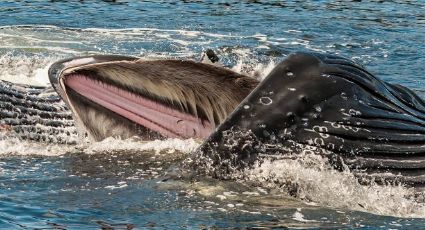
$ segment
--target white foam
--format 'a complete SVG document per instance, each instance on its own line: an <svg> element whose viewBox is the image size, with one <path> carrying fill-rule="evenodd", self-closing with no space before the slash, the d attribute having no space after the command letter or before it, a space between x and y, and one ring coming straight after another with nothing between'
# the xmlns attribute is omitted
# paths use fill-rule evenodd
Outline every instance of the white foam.
<svg viewBox="0 0 425 230"><path fill-rule="evenodd" d="M0 29L9 29L16 28L27 29L31 29L35 27L41 29L59 29L59 27L52 25L39 25L35 26L31 24L22 24L18 25L12 25L0 26Z"/></svg>
<svg viewBox="0 0 425 230"><path fill-rule="evenodd" d="M267 40L267 35L262 34L258 33L252 36L257 39L261 42L266 42Z"/></svg>
<svg viewBox="0 0 425 230"><path fill-rule="evenodd" d="M16 56L16 52L25 53L58 56L51 61L72 55L80 55L106 53L111 53L111 52L124 54L149 56L163 58L175 57L182 58L197 58L201 52L195 50L200 47L214 46L215 42L220 42L224 39L231 41L243 39L249 39L253 38L259 41L260 44L255 49L241 48L232 49L230 54L227 50L223 56L236 54L237 58L237 64L233 69L241 73L252 75L260 79L267 75L262 72L269 72L271 61L258 61L258 55L253 52L256 49L270 49L269 45L270 41L267 35L257 33L252 35L238 35L211 33L203 31L172 29L146 28L135 28L115 29L93 28L82 29L64 28L54 26L34 25L20 25L16 26L8 26L0 27L0 48L13 51ZM172 51L163 51L159 50L149 51L142 49L137 50L132 53L122 44L135 43L133 42L147 42L157 44L163 43L169 45ZM0 74L3 79L19 81L20 84L24 82L15 79L25 79L19 73L24 72L19 68L23 68L15 65L16 69L9 69L8 74ZM112 47L108 50L106 46L108 43ZM42 74L43 66L40 70L36 71ZM19 55L17 55L16 62L18 62ZM24 61L29 57L23 57Z"/></svg>
<svg viewBox="0 0 425 230"><path fill-rule="evenodd" d="M15 83L26 84L40 86L47 86L49 83L48 74L48 70L50 63L59 58L55 57L27 56L21 55L16 56L9 53L0 56L0 66L3 66L0 69L0 80L4 80Z"/></svg>
<svg viewBox="0 0 425 230"><path fill-rule="evenodd" d="M306 222L304 223L311 222L318 222L314 220L309 220L305 219L305 218L301 211L303 210L300 208L298 208L295 212L292 217L292 219L300 222Z"/></svg>
<svg viewBox="0 0 425 230"><path fill-rule="evenodd" d="M81 44L83 43L79 41L63 40L56 40L48 39L36 38L31 35L14 34L0 33L0 37L4 38L23 39L21 40L31 41L32 44L54 43L61 44L66 44L64 45L71 44Z"/></svg>
<svg viewBox="0 0 425 230"><path fill-rule="evenodd" d="M345 209L363 211L369 212L381 215L386 215L402 217L425 217L425 203L420 203L413 198L416 193L414 189L405 187L401 185L380 185L376 184L364 185L360 184L355 176L348 171L341 172L330 166L327 161L318 155L307 154L297 156L293 159L267 160L263 163L243 172L244 176L250 181L259 182L265 187L269 188L280 189L284 192L296 192L295 196L307 202L313 202L323 206L340 209Z"/></svg>
<svg viewBox="0 0 425 230"><path fill-rule="evenodd" d="M233 51L237 56L237 63L230 69L232 70L239 73L246 74L253 77L259 79L257 80L262 80L273 70L276 65L277 64L275 60L272 59L268 61L270 62L265 63L259 62L260 61L254 59L253 56L252 51L248 49L237 49Z"/></svg>
<svg viewBox="0 0 425 230"><path fill-rule="evenodd" d="M158 154L164 151L167 153L172 153L176 152L186 154L193 152L200 145L199 141L192 139L180 140L182 139L169 139L163 140L143 141L132 139L127 139L125 140L113 138L108 138L102 141L93 143L89 142L83 142L77 145L53 144L22 140L15 138L0 139L0 155L29 155L52 156L58 156L74 152L82 152L86 154L97 154L101 153L108 154L113 151L129 151L136 152L151 151Z"/></svg>
<svg viewBox="0 0 425 230"><path fill-rule="evenodd" d="M63 47L59 47L43 46L35 46L31 45L25 46L19 45L15 45L11 44L13 45L6 45L0 46L0 49L12 49L16 50L21 49L25 51L26 50L37 50L44 51L42 50L48 51L59 52L69 54L78 54L82 52Z"/></svg>
<svg viewBox="0 0 425 230"><path fill-rule="evenodd" d="M42 143L30 141L26 141L15 138L10 138L6 139L0 140L0 155L20 155L24 156L29 155L55 156L59 156L76 150L76 146L71 145L51 144Z"/></svg>
<svg viewBox="0 0 425 230"><path fill-rule="evenodd" d="M84 31L110 34L114 34L137 35L146 35L146 33L157 32L163 32L183 35L184 36L194 37L201 36L205 36L219 38L240 38L241 36L226 34L211 33L207 32L190 30L174 29L165 29L153 28L143 27L137 28L138 27L134 28L116 29L94 28L88 28L81 30ZM254 36L251 37L255 37L255 34Z"/></svg>
<svg viewBox="0 0 425 230"><path fill-rule="evenodd" d="M107 153L112 150L143 151L153 151L157 153L164 151L172 152L177 151L183 153L190 153L194 151L199 146L200 142L196 140L192 139L185 139L187 140L176 139L156 140L150 141L141 141L129 139L124 140L115 138L108 138L100 142L91 143L87 145L83 151L88 154L90 154L102 152Z"/></svg>

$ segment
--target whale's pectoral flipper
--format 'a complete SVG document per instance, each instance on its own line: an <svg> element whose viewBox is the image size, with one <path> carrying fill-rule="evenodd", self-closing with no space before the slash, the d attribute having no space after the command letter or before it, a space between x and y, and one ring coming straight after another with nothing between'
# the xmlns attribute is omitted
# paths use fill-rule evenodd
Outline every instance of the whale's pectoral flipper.
<svg viewBox="0 0 425 230"><path fill-rule="evenodd" d="M425 102L412 91L402 86L389 84L377 78L357 64L347 59L325 54L296 53L290 56L276 67L217 129L198 150L199 155L197 163L208 163L221 176L241 167L245 167L262 156L278 157L288 153L297 153L307 150L314 150L320 154L327 155L336 168L341 167L342 162L358 173L366 172L370 175L383 176L386 171L401 176L405 182L416 183L425 183Z"/></svg>

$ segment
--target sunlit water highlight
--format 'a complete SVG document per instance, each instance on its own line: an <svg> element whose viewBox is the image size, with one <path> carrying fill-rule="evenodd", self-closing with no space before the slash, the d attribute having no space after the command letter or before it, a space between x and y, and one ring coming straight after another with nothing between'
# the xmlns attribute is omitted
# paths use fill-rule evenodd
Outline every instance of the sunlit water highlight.
<svg viewBox="0 0 425 230"><path fill-rule="evenodd" d="M201 142L197 140L158 140L152 141L108 139L98 143L83 142L75 146L37 143L8 138L0 140L0 228L139 228L266 227L315 228L419 228L423 226L425 207L413 190L399 185L361 185L350 172L340 172L332 169L325 160L309 155L268 162L235 175L236 181L221 181L209 178L182 178L178 171L179 166ZM402 1L357 3L318 1L271 2L257 3L226 3L219 1L191 2L109 2L105 1L73 3L57 2L39 2L20 4L6 0L0 6L0 79L43 86L48 85L47 66L58 59L77 55L98 54L123 54L151 58L163 58L170 57L198 59L202 51L208 48L215 49L224 65L236 71L261 79L281 60L294 51L313 51L337 53L350 57L364 65L373 73L389 81L402 84L425 96L424 61L424 29L423 4Z"/></svg>

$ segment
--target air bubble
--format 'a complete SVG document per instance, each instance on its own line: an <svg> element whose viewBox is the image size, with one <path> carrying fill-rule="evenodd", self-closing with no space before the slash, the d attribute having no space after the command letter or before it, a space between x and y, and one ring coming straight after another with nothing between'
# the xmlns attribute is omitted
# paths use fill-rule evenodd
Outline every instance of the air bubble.
<svg viewBox="0 0 425 230"><path fill-rule="evenodd" d="M296 88L288 88L288 90L292 91L296 91Z"/></svg>
<svg viewBox="0 0 425 230"><path fill-rule="evenodd" d="M251 108L250 107L249 105L244 105L243 108L247 110Z"/></svg>
<svg viewBox="0 0 425 230"><path fill-rule="evenodd" d="M261 97L260 99L260 103L264 105L269 105L273 103L271 102L273 102L271 98L267 97Z"/></svg>
<svg viewBox="0 0 425 230"><path fill-rule="evenodd" d="M286 73L287 76L292 77L294 76L294 73L289 71Z"/></svg>

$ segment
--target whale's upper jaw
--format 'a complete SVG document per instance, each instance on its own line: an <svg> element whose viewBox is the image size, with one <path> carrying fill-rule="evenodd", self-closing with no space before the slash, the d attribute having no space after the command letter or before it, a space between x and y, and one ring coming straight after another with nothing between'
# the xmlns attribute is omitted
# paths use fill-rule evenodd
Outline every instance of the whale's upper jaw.
<svg viewBox="0 0 425 230"><path fill-rule="evenodd" d="M88 56L84 56L76 58L69 58L60 60L52 64L49 68L48 73L49 79L53 87L57 90L58 86L59 79L61 74L65 69L78 66L91 64L98 63L116 61L133 61L138 59L133 57L118 55L90 55Z"/></svg>
<svg viewBox="0 0 425 230"><path fill-rule="evenodd" d="M165 60L148 61L124 56L87 56L73 59L62 60L53 64L49 70L50 81L55 89L64 100L72 111L75 118L95 140L100 140L110 136L118 136L125 138L135 135L153 137L206 138L219 123L243 100L256 85L257 81L226 69L206 64L191 61Z"/></svg>

